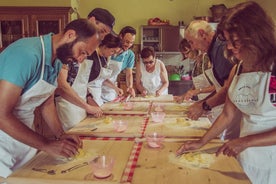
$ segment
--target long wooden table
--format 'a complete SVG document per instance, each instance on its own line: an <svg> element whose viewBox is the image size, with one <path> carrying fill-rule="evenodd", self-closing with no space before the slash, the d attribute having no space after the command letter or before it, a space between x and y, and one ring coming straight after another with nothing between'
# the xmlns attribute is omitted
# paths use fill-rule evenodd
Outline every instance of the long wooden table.
<svg viewBox="0 0 276 184"><path fill-rule="evenodd" d="M213 162L209 165L204 167L191 167L175 156L175 152L185 140L200 137L206 132L210 125L210 121L206 117L202 117L197 121L193 121L188 119L185 114L185 109L189 104L179 104L167 101L170 96L166 96L163 101L156 100L150 101L145 101L142 106L138 98L132 100L139 104L139 108L134 109L134 112L121 110L117 103L113 104L112 108L104 108L112 113L107 112L105 116L100 118L88 117L68 132L74 134L83 136L85 156L81 159L76 159L70 162L62 163L58 162L53 158L43 152L39 153L36 157L22 168L15 172L8 178L7 183L12 184L18 183L23 184L70 183L74 184L83 183L96 183L100 184L111 183L125 183L140 184L144 183L157 184L199 183L204 184L215 183L229 183L246 184L250 182L236 159L221 155L215 158L214 153L208 153L208 158L212 158ZM96 155L105 153L116 157L116 164L112 176L106 179L97 179L93 177L93 171L89 165L84 166L74 170L66 174L61 174L62 170L72 167L77 164L88 162L93 159ZM148 147L145 141L145 134L156 132L164 135L166 138L161 148L154 149ZM162 123L154 123L149 114L161 105L167 114ZM112 120L121 120L128 121L128 129L124 132L115 132L112 127ZM34 171L33 168L37 168L55 171L55 175ZM223 144L219 139L215 139L205 147L216 146ZM113 110L119 107L117 114ZM198 154L204 154L199 152Z"/></svg>

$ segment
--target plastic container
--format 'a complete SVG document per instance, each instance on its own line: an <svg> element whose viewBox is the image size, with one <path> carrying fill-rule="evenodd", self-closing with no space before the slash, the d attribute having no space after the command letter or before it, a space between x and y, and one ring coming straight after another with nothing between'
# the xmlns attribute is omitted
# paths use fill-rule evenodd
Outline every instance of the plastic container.
<svg viewBox="0 0 276 184"><path fill-rule="evenodd" d="M165 137L164 136L157 133L158 132L152 132L154 133L147 134L146 137L147 145L151 148L160 148L162 145L163 141Z"/></svg>
<svg viewBox="0 0 276 184"><path fill-rule="evenodd" d="M109 156L103 155L101 155L92 160L90 163L92 167L93 173L96 178L100 178L100 179L109 177L112 173L113 168L114 164L114 158Z"/></svg>
<svg viewBox="0 0 276 184"><path fill-rule="evenodd" d="M169 80L172 81L180 81L181 80L181 76L178 74L172 74L169 76Z"/></svg>
<svg viewBox="0 0 276 184"><path fill-rule="evenodd" d="M117 121L113 121L113 126L115 131L118 132L123 132L127 129L128 125L129 124L125 121L119 120L115 120Z"/></svg>
<svg viewBox="0 0 276 184"><path fill-rule="evenodd" d="M163 121L166 115L166 113L161 111L156 111L158 112L151 112L151 117L153 122L158 123L164 122Z"/></svg>

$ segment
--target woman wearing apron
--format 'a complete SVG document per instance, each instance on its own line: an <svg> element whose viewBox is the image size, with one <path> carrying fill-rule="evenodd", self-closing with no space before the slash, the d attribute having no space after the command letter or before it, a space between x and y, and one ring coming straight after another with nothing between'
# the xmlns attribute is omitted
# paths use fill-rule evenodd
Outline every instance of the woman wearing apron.
<svg viewBox="0 0 276 184"><path fill-rule="evenodd" d="M104 84L102 87L102 98L104 103L107 102L112 101L118 97L123 95L123 90L119 88L118 89L117 91L111 87L110 88L106 82L104 82ZM124 56L122 60L123 61L116 61L112 59L110 59L108 65L108 69L112 70L112 73L109 79L108 80L112 83L117 86L116 84L117 78L120 73L122 69L122 63L123 65Z"/></svg>
<svg viewBox="0 0 276 184"><path fill-rule="evenodd" d="M112 68L108 68L109 63L108 61L108 57L112 56L114 54L119 50L120 46L120 38L111 34L107 34L97 50L88 58L92 60L93 60L93 66L92 66L89 78L88 89L89 94L93 97L93 100L88 100L88 103L93 104L97 104L95 105L101 106L104 102L102 98L102 86L105 81L109 87L111 87L120 93L120 89L113 83L108 80L115 75L114 73L112 77L113 72L115 73L119 71L113 71L113 69L115 70L119 68L117 67Z"/></svg>
<svg viewBox="0 0 276 184"><path fill-rule="evenodd" d="M183 58L188 58L194 60L194 66L192 70L192 72L193 88L189 89L187 92L180 96L176 96L175 99L176 101L181 103L184 100L189 100L196 96L198 97L198 100L201 100L208 96L211 92L215 90L214 85L213 87L212 83L205 73L205 70L209 69L211 66L210 61L208 57L204 52L204 54L200 54L198 50L192 50L192 49L188 41L184 38L181 42L179 47L181 52L183 56Z"/></svg>
<svg viewBox="0 0 276 184"><path fill-rule="evenodd" d="M163 62L155 58L155 53L153 49L148 47L145 47L141 52L142 63L141 61L138 65L137 63L136 74L136 84L138 91L143 95L141 96L152 95L157 96L164 95L168 94L168 86L169 84L167 71Z"/></svg>
<svg viewBox="0 0 276 184"><path fill-rule="evenodd" d="M222 113L215 122L210 130L198 141L193 141L185 144L178 150L178 154L186 150L199 148L205 144L217 135L226 127L235 122L231 121L238 113L242 113L242 120L240 137L227 142L217 151L217 155L221 153L230 156L237 157L245 172L253 184L276 184L276 102L275 98L276 94L275 86L276 70L276 40L275 35L274 22L258 4L252 1L239 4L228 10L225 17L219 25L227 42L228 55L233 56L241 61L237 68L233 69L230 75L232 79L224 109ZM249 29L258 26L259 29L250 32Z"/></svg>

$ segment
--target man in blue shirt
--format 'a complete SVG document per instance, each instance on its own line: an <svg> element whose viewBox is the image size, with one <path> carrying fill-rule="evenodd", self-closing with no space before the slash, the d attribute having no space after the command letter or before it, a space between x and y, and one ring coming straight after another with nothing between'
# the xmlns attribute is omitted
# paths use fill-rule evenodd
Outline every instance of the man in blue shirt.
<svg viewBox="0 0 276 184"><path fill-rule="evenodd" d="M68 24L62 33L54 35L50 34L39 37L25 38L19 40L13 43L0 54L0 104L1 108L0 113L0 177L8 177L13 171L19 168L35 156L37 149L44 151L54 156L70 157L74 156L82 145L81 141L77 136L67 135L64 132L56 113L54 101L54 93L57 84L57 80L62 64L67 64L74 61L81 62L96 49L99 43L99 36L95 26L85 19L78 19ZM34 119L34 109L40 105L43 118L51 129L57 140L50 140L35 132L33 123Z"/></svg>

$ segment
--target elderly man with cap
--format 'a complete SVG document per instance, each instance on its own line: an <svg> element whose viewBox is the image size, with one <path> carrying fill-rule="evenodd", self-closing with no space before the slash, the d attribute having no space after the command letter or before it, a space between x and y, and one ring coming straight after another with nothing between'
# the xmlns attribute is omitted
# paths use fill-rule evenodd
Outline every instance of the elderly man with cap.
<svg viewBox="0 0 276 184"><path fill-rule="evenodd" d="M92 66L93 62L87 58L80 66L78 63L70 63L70 65L64 66L59 77L58 83L59 87L56 94L59 95L56 99L56 102L58 114L63 124L63 128L66 130L72 127L78 123L86 117L87 113L92 114L98 117L102 116L102 111L99 107L88 104L86 100L88 79ZM94 24L95 24L98 29L101 41L105 36L105 35L111 32L115 23L115 18L108 10L100 8L94 8L88 15L88 20Z"/></svg>

